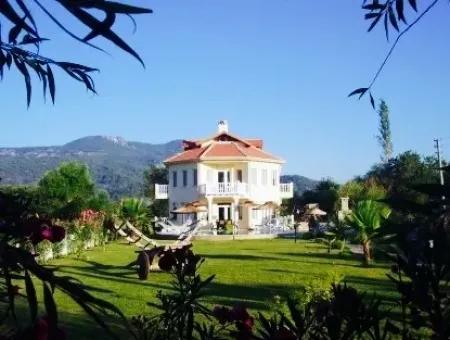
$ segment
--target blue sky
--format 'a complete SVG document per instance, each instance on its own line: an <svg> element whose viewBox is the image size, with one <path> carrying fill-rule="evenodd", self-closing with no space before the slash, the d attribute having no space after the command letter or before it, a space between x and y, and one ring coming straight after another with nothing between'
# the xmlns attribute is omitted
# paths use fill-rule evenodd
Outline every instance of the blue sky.
<svg viewBox="0 0 450 340"><path fill-rule="evenodd" d="M118 135L130 140L159 143L178 138L193 138L206 136L215 131L217 120L227 119L233 132L244 136L264 138L267 149L287 160L285 173L296 173L315 178L332 177L340 182L364 172L379 159L380 150L376 141L378 117L367 102L346 98L349 91L367 84L389 48L381 28L370 34L366 34L367 24L359 7L362 1L234 0L199 1L165 0L135 1L138 5L146 5L154 10L154 14L137 18L138 31L132 36L132 25L127 17L120 21L119 31L140 54L147 66L144 70L138 62L109 44L98 42L110 55L95 51L72 41L47 20L41 29L41 35L55 38L40 51L61 60L66 59L100 68L101 72L95 76L99 96L88 94L82 86L69 80L61 73L57 74L57 99L55 107L43 101L37 82L31 107L27 110L22 79L16 74L8 72L0 86L0 96L3 128L0 137L0 146L57 145L88 135ZM443 0L440 5L402 40L374 90L376 96L385 98L391 110L391 121L395 153L412 149L424 154L433 153L433 137L444 137L444 154L450 159L450 47L448 40L450 29L450 5Z"/></svg>

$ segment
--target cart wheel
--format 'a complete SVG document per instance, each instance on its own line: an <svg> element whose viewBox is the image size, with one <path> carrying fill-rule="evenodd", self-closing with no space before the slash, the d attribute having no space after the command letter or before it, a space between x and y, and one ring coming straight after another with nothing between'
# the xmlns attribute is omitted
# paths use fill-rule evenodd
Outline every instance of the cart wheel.
<svg viewBox="0 0 450 340"><path fill-rule="evenodd" d="M137 262L138 264L138 275L140 280L145 280L148 278L150 267L150 263L149 258L145 251L142 251L138 256Z"/></svg>

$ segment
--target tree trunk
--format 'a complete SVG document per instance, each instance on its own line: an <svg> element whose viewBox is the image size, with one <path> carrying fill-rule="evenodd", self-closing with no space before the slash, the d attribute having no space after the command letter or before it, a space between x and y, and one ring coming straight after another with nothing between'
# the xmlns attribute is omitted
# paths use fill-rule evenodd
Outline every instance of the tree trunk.
<svg viewBox="0 0 450 340"><path fill-rule="evenodd" d="M364 261L366 265L370 265L372 261L371 251L370 242L369 240L362 242L363 249Z"/></svg>
<svg viewBox="0 0 450 340"><path fill-rule="evenodd" d="M341 244L340 251L341 255L344 251L346 246L346 239L344 239L346 238L342 239Z"/></svg>

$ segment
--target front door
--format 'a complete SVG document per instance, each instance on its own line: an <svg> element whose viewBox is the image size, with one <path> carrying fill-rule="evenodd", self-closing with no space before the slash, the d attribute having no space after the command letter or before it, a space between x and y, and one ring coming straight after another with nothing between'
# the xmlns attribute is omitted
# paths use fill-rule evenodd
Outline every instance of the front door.
<svg viewBox="0 0 450 340"><path fill-rule="evenodd" d="M218 207L219 222L220 221L226 221L230 219L231 219L231 206L229 205L222 205Z"/></svg>

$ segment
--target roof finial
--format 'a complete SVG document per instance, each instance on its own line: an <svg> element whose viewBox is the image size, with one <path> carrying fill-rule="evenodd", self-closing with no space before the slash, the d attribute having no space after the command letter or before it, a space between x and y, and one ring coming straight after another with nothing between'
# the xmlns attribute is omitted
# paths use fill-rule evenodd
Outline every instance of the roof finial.
<svg viewBox="0 0 450 340"><path fill-rule="evenodd" d="M227 120L220 120L218 124L218 133L228 133L228 124Z"/></svg>

